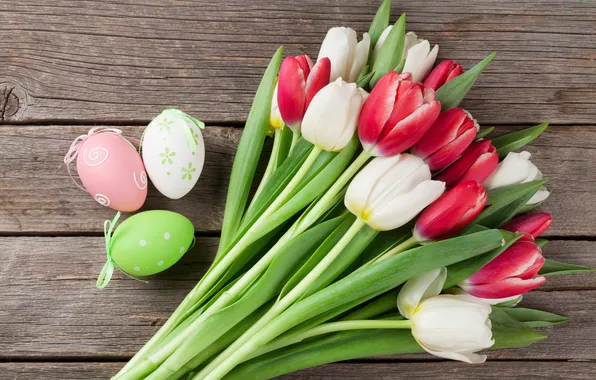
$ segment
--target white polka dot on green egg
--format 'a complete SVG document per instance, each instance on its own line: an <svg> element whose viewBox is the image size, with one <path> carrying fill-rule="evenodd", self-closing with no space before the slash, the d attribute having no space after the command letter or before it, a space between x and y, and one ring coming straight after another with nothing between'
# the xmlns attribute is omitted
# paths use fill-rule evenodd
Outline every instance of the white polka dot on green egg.
<svg viewBox="0 0 596 380"><path fill-rule="evenodd" d="M174 265L183 255L194 239L194 228L191 222L181 214L162 210L152 210L133 215L117 227L112 238L111 253L114 263L122 270L134 276L144 276L158 273Z"/></svg>

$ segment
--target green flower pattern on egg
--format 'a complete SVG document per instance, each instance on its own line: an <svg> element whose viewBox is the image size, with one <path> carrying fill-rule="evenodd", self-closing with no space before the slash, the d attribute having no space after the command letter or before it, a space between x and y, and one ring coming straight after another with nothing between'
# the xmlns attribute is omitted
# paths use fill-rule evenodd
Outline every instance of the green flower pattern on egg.
<svg viewBox="0 0 596 380"><path fill-rule="evenodd" d="M194 228L191 222L184 216L174 212L159 210L153 210L140 213L132 216L118 226L112 237L111 253L112 259L117 267L129 274L136 276L146 276L161 272L175 264L186 252L194 242Z"/></svg>

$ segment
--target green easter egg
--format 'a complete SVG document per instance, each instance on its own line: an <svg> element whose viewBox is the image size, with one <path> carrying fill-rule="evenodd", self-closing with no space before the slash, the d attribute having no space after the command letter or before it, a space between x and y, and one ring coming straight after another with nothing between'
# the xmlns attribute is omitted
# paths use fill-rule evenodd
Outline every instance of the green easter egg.
<svg viewBox="0 0 596 380"><path fill-rule="evenodd" d="M159 210L152 210L133 215L117 227L112 237L111 255L115 265L125 272L135 276L144 276L159 273L170 267L177 262L192 245L194 237L194 228L191 222L184 216L174 212Z"/></svg>

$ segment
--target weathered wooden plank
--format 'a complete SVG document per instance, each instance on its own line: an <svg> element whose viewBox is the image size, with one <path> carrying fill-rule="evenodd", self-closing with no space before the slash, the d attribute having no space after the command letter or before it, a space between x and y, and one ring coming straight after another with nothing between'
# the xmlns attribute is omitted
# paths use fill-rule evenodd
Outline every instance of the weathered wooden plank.
<svg viewBox="0 0 596 380"><path fill-rule="evenodd" d="M485 379L510 379L514 380L547 378L554 380L592 380L596 371L596 363L586 362L543 362L537 361L489 362L479 365L470 365L452 362L410 363L406 362L356 363L351 362L332 364L305 370L279 377L286 380L334 380L357 379L380 380L399 379L476 380L480 378ZM55 362L51 363L0 363L0 368L3 378L15 380L27 380L31 379L44 380L66 379L75 380L107 379L119 370L123 363L104 363L98 362L66 363Z"/></svg>
<svg viewBox="0 0 596 380"><path fill-rule="evenodd" d="M0 75L1 102L0 119L9 121L95 121L148 120L162 108L172 106L180 107L208 121L242 122L246 118L256 86L269 58L278 46L284 44L287 54L305 53L315 56L328 27L343 25L365 32L381 0L350 2L337 0L279 1L262 0L247 2L238 0L214 3L207 1L180 1L161 4L145 1L60 1L38 0L25 2L9 0L0 5L0 63L3 69ZM514 123L548 120L561 123L593 123L596 113L592 105L596 100L594 65L596 46L594 42L596 8L590 2L516 1L478 1L439 0L426 2L394 2L393 19L402 12L408 13L408 28L440 46L440 58L459 59L467 68L493 50L500 52L464 104L481 122Z"/></svg>
<svg viewBox="0 0 596 380"><path fill-rule="evenodd" d="M139 283L116 273L108 287L102 290L95 289L95 281L105 259L104 244L102 237L2 237L0 241L0 288L0 358L80 358L101 357L123 360L129 357L153 334L205 272L214 255L218 242L217 238L199 238L195 247L173 268L152 278L148 284ZM570 323L543 330L552 336L547 340L521 350L501 350L491 354L493 358L510 359L577 359L596 360L596 332L592 327L596 321L596 315L592 312L596 305L596 275L576 275L562 280L550 278L543 291L531 292L524 300L523 305L570 316ZM593 254L594 242L554 242L544 250L547 257L579 263L596 266L596 259Z"/></svg>
<svg viewBox="0 0 596 380"><path fill-rule="evenodd" d="M77 136L85 133L89 127L65 126L59 128L51 126L0 126L2 174L0 182L0 232L6 234L35 233L49 233L66 234L90 232L101 233L104 220L113 218L113 211L98 204L88 195L74 185L68 175L62 160L72 140ZM586 206L594 202L596 167L592 164L596 159L596 129L589 126L553 127L527 148L533 153L534 161L550 180L547 186L553 190L553 195L542 208L553 214L555 222L548 234L552 236L596 236L596 226L593 222L595 216L592 208ZM169 200L151 188L145 209L166 209L179 212L187 216L194 224L197 231L216 231L220 228L227 188L229 174L241 130L229 127L207 127L204 132L207 152L205 167L196 188L181 200ZM121 127L126 135L139 138L144 127ZM507 127L499 130L512 130L517 127Z"/></svg>

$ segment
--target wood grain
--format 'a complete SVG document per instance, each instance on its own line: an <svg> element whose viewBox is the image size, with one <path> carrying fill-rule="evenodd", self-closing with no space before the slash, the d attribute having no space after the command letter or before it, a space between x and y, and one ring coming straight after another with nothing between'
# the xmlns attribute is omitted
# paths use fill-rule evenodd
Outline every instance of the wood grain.
<svg viewBox="0 0 596 380"><path fill-rule="evenodd" d="M285 45L287 55L306 53L314 57L329 27L351 26L361 33L367 31L380 0L352 1L339 0L273 1L174 1L161 3L139 0L100 1L48 0L23 1L7 0L0 3L0 99L0 120L11 122L83 121L92 122L149 120L163 108L175 106L209 122L241 123L245 120L258 82L270 57L279 45ZM559 123L593 124L596 116L595 33L596 6L591 1L480 1L438 0L421 2L394 2L392 21L402 12L408 13L408 29L440 46L439 59L451 58L460 61L466 69L495 49L499 55L463 103L482 123L527 123L548 120Z"/></svg>
<svg viewBox="0 0 596 380"><path fill-rule="evenodd" d="M358 363L350 362L325 365L286 375L278 378L285 380L343 380L350 379L359 380L363 379L372 380L423 379L451 380L504 379L518 380L547 378L551 380L592 380L596 371L596 363L576 362L534 362L530 361L494 362L489 362L482 365L472 365L461 363L448 362L432 363L386 362L372 363ZM80 380L106 379L115 374L121 367L122 363L112 363L90 362L88 363L0 363L0 372L3 379L20 380L53 380L57 379Z"/></svg>
<svg viewBox="0 0 596 380"><path fill-rule="evenodd" d="M86 132L89 127L73 126L12 126L0 127L2 174L0 182L0 234L70 234L101 233L104 220L113 218L113 210L100 206L87 194L75 186L69 177L63 162L63 156L75 137ZM546 235L573 237L596 236L596 224L592 223L596 215L596 211L591 205L595 202L596 176L596 128L590 126L552 127L527 148L533 155L533 160L550 181L547 185L554 193L542 208L554 215L554 225ZM151 187L145 209L166 209L182 213L193 222L196 230L200 232L215 232L220 229L230 170L241 131L231 127L207 127L204 132L207 153L204 169L196 188L181 200L168 200ZM127 136L140 137L143 127L120 127ZM499 132L510 131L521 127L503 127Z"/></svg>
<svg viewBox="0 0 596 380"><path fill-rule="evenodd" d="M129 357L153 334L205 272L213 258L218 242L217 238L199 238L195 247L175 266L163 273L151 278L148 284L137 282L117 273L107 288L101 290L95 289L95 280L105 260L104 243L102 237L2 237L0 241L0 288L0 359L22 358L70 358L87 359L98 357L115 360L123 360ZM543 330L550 335L549 339L524 349L495 351L491 357L503 359L537 359L558 360L577 359L596 360L596 332L592 327L596 320L596 316L592 311L596 306L596 276L587 274L557 278L550 278L543 290L530 293L526 296L522 305L570 316L570 323ZM570 261L596 267L593 242L553 242L545 250L545 256L561 260L569 256Z"/></svg>

